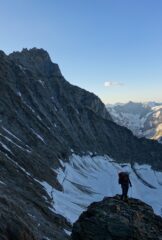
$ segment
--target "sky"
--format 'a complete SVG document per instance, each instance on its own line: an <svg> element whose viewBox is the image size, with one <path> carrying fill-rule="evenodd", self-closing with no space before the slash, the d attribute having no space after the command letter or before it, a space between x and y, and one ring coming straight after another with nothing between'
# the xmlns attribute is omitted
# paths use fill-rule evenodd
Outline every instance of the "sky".
<svg viewBox="0 0 162 240"><path fill-rule="evenodd" d="M0 0L0 49L8 54L14 51L20 51L24 48L30 48L35 47L47 50L53 62L58 63L62 73L66 79L71 83L94 93L99 96L104 103L126 102L131 101L140 102L153 101L162 102L162 0Z"/></svg>

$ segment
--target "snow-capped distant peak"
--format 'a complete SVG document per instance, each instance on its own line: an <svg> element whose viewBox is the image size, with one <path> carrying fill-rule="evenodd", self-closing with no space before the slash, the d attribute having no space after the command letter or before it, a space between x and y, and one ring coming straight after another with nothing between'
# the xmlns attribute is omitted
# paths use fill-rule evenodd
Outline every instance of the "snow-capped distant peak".
<svg viewBox="0 0 162 240"><path fill-rule="evenodd" d="M161 103L151 102L139 103L129 102L127 103L122 105L120 104L116 104L112 106L107 106L107 108L113 119L116 123L122 126L124 126L131 130L133 134L139 137L144 137L157 140L161 138L162 134L161 126L162 120L162 105Z"/></svg>

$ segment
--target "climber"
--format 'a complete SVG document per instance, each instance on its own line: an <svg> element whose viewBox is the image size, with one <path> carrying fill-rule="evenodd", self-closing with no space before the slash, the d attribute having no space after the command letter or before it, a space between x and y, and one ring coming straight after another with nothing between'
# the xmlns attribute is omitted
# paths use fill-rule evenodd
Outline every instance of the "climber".
<svg viewBox="0 0 162 240"><path fill-rule="evenodd" d="M126 172L121 172L118 174L119 178L119 184L121 184L122 192L121 199L123 200L127 200L128 198L127 194L128 194L129 185L131 188L132 186L131 182L129 178L129 174Z"/></svg>

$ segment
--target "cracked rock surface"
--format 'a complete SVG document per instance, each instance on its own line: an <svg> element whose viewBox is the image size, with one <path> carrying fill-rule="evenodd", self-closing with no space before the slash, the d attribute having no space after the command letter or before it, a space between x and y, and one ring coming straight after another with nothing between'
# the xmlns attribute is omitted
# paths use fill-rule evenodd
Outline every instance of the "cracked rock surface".
<svg viewBox="0 0 162 240"><path fill-rule="evenodd" d="M104 198L101 202L91 204L88 208L88 210L83 213L73 227L72 236L72 240L134 240L158 240L162 239L162 218L154 214L152 209L150 206L139 200L131 198L126 202L120 200L120 196L116 196L114 197L108 197Z"/></svg>

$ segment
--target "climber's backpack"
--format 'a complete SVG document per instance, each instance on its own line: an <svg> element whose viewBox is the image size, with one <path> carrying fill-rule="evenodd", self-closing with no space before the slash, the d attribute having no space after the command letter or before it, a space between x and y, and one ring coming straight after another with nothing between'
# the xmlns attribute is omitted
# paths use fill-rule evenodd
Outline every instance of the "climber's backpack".
<svg viewBox="0 0 162 240"><path fill-rule="evenodd" d="M129 182L129 174L126 172L121 172L117 175L119 175L119 184L128 184Z"/></svg>

